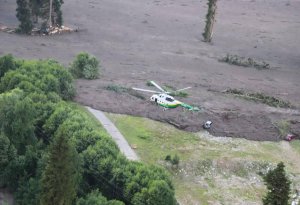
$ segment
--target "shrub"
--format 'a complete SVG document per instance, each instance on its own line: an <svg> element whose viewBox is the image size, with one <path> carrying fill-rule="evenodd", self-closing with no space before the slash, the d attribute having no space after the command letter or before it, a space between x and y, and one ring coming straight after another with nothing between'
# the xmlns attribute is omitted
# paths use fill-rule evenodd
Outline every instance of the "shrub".
<svg viewBox="0 0 300 205"><path fill-rule="evenodd" d="M70 70L74 77L79 78L91 79L95 79L98 78L99 74L99 62L95 57L91 56L87 53L81 53L77 55L70 68Z"/></svg>
<svg viewBox="0 0 300 205"><path fill-rule="evenodd" d="M8 55L5 55L1 57L0 58L0 78L3 77L6 72L10 70L15 70L17 67L17 63L14 58L11 54L6 54Z"/></svg>

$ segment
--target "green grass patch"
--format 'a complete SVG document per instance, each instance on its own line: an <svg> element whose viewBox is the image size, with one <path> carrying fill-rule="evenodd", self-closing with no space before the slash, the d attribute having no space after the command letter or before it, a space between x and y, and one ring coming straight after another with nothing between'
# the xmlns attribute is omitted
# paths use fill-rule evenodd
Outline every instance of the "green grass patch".
<svg viewBox="0 0 300 205"><path fill-rule="evenodd" d="M121 93L128 92L129 88L124 87L120 85L112 84L113 85L109 85L104 88L107 90L112 91L117 93Z"/></svg>
<svg viewBox="0 0 300 205"><path fill-rule="evenodd" d="M252 58L247 58L236 55L232 55L228 54L227 55L219 60L219 61L228 63L229 64L246 67L253 67L260 70L265 69L270 69L270 65L264 61L260 62L257 61Z"/></svg>
<svg viewBox="0 0 300 205"><path fill-rule="evenodd" d="M300 140L294 140L290 142L290 143L294 150L300 154Z"/></svg>
<svg viewBox="0 0 300 205"><path fill-rule="evenodd" d="M261 177L258 173L264 173L281 161L285 163L289 172L295 173L299 173L298 167L294 165L294 158L289 156L283 155L284 151L280 143L272 142L261 142L249 141L244 139L224 138L218 138L202 133L192 133L179 130L167 124L158 122L144 118L115 114L106 114L115 124L131 145L135 144L137 148L135 150L143 162L151 164L157 164L165 167L170 172L175 187L176 197L181 204L239 204L243 201L250 204L261 203L261 198L265 192L265 188ZM176 154L180 159L178 166L174 166L164 160L168 154L171 160ZM295 141L292 144L293 149L298 150L300 159L300 143ZM300 184L300 180L296 176L293 183Z"/></svg>
<svg viewBox="0 0 300 205"><path fill-rule="evenodd" d="M266 104L273 107L290 108L292 108L293 107L291 103L275 97L266 95L266 94L258 92L252 93L237 89L227 89L225 92L225 93L234 95L241 98L252 101L261 103Z"/></svg>
<svg viewBox="0 0 300 205"><path fill-rule="evenodd" d="M140 99L144 100L146 99L141 93L137 92L134 90L120 85L112 84L113 85L109 85L104 88L107 90L112 91L116 93L122 94L123 93L128 93L128 94Z"/></svg>

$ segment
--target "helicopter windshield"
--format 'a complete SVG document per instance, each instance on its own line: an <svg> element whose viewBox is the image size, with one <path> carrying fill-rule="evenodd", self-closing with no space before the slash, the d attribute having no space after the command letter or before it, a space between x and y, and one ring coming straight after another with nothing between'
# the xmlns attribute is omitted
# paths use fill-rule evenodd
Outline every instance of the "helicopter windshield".
<svg viewBox="0 0 300 205"><path fill-rule="evenodd" d="M175 100L171 98L169 98L171 97L166 97L166 101L173 102Z"/></svg>

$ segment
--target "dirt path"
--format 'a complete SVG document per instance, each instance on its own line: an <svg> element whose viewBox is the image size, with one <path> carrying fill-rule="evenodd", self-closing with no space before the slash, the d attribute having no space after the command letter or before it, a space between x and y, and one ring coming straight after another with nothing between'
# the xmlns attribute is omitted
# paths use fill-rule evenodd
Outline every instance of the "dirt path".
<svg viewBox="0 0 300 205"><path fill-rule="evenodd" d="M111 121L108 119L102 111L96 110L89 107L87 107L88 111L92 113L99 121L111 136L118 146L121 152L125 155L127 159L131 160L135 160L136 161L140 159L138 157L132 148L130 146L124 137Z"/></svg>

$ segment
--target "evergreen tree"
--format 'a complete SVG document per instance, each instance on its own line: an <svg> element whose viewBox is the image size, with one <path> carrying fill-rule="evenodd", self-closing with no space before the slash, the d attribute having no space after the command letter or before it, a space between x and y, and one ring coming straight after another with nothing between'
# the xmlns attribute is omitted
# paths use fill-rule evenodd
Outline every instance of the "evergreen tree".
<svg viewBox="0 0 300 205"><path fill-rule="evenodd" d="M41 185L41 205L68 205L72 204L76 196L76 193L79 181L79 171L78 154L74 147L63 132L59 132L55 137L53 142L50 144L49 153L49 157L48 162L42 176Z"/></svg>
<svg viewBox="0 0 300 205"><path fill-rule="evenodd" d="M40 17L45 20L44 21L48 22L48 26L61 26L63 22L61 7L62 4L64 3L63 0L51 0L53 1L45 0L41 0L41 2ZM51 16L50 18L50 14L51 12ZM51 18L51 23L50 21ZM52 6L51 4L52 2Z"/></svg>
<svg viewBox="0 0 300 205"><path fill-rule="evenodd" d="M207 2L208 7L208 11L206 17L206 25L204 33L202 34L205 42L211 42L213 33L213 27L215 20L215 16L217 7L216 2L217 4L217 0L208 0L208 4Z"/></svg>
<svg viewBox="0 0 300 205"><path fill-rule="evenodd" d="M29 7L28 1L26 0L17 0L17 7L16 12L17 12L16 16L20 22L20 24L18 30L20 33L24 33L26 34L30 33L33 27L31 19L31 13Z"/></svg>
<svg viewBox="0 0 300 205"><path fill-rule="evenodd" d="M264 178L265 183L267 187L268 191L267 195L263 198L263 204L266 205L288 205L290 190L290 185L291 183L286 175L283 162L280 162L275 169L268 172Z"/></svg>

